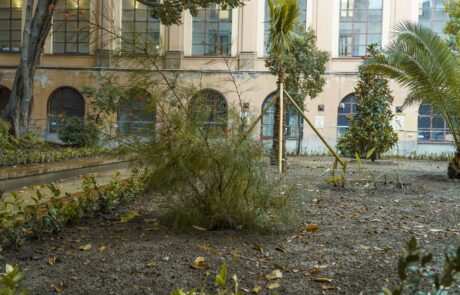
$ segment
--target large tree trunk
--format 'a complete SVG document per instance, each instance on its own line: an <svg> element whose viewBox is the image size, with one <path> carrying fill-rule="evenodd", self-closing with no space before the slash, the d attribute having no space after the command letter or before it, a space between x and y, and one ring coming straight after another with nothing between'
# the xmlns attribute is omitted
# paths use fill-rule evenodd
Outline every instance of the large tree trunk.
<svg viewBox="0 0 460 295"><path fill-rule="evenodd" d="M454 179L460 179L460 146L458 146L456 151L454 159L449 163L448 170L448 174L449 178Z"/></svg>
<svg viewBox="0 0 460 295"><path fill-rule="evenodd" d="M22 133L28 131L30 122L30 108L33 98L33 85L36 68L44 46L45 42L50 30L53 13L58 0L37 0L34 11L34 0L27 0L26 12L26 16L21 49L21 59L17 69L8 103L3 114L13 123L14 136L18 136Z"/></svg>
<svg viewBox="0 0 460 295"><path fill-rule="evenodd" d="M279 95L276 100L275 106L275 110L274 118L275 116L274 124L273 141L271 157L271 165L278 165L279 138L279 134L280 110L281 105L280 104L280 100ZM283 132L283 144L282 167L283 172L286 167L286 132ZM278 79L278 84L284 83L285 76L285 72L284 68L281 68L280 73ZM286 127L286 120L283 120L283 131ZM287 108L283 107L284 111ZM284 106L286 106L285 102Z"/></svg>

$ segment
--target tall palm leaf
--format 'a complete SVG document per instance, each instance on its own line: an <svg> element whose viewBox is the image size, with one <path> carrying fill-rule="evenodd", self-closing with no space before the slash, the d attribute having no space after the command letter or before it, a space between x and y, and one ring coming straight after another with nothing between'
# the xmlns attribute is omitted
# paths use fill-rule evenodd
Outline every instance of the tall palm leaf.
<svg viewBox="0 0 460 295"><path fill-rule="evenodd" d="M278 84L283 85L285 78L285 72L284 57L286 53L290 51L295 27L299 13L298 0L268 0L269 11L270 13L268 41L268 49L270 53L280 57L280 69L278 75ZM274 126L272 155L278 155L279 147L279 137L280 108L281 108L279 96L278 97L275 106L275 122ZM283 148L283 157L285 160L285 148ZM274 163L276 156L272 156L272 163ZM283 146L285 146L285 135L283 138Z"/></svg>
<svg viewBox="0 0 460 295"><path fill-rule="evenodd" d="M435 33L429 29L410 22L404 22L397 27L394 41L384 50L384 55L367 58L363 66L365 70L385 75L395 80L402 86L407 88L410 92L409 96L406 98L405 105L416 103L422 103L429 104L442 115L452 134L457 150L455 157L449 165L448 173L451 178L460 178L460 65L459 61L449 49L446 42Z"/></svg>

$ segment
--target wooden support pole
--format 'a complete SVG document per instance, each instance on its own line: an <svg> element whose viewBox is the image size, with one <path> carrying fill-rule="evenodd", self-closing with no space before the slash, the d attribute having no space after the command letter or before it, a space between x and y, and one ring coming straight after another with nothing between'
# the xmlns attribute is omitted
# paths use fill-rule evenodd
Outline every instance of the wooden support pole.
<svg viewBox="0 0 460 295"><path fill-rule="evenodd" d="M284 129L283 131L284 123L283 125L284 115L284 98L283 100L284 94L284 83L279 83L280 92L279 97L279 106L280 104L279 111L279 136L278 141L279 139L278 146L278 171L280 174L283 173L283 137Z"/></svg>
<svg viewBox="0 0 460 295"><path fill-rule="evenodd" d="M337 153L320 133L312 123L307 117L302 110L298 105L286 91L284 92L288 98L297 110L302 116L308 124L325 145L328 149L334 156L339 163L343 166L346 164L343 161Z"/></svg>

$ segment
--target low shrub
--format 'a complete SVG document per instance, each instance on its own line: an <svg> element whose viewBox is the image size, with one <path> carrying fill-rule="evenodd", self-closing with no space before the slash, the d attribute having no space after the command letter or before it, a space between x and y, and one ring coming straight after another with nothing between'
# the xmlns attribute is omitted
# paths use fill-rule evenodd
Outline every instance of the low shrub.
<svg viewBox="0 0 460 295"><path fill-rule="evenodd" d="M43 202L44 196L40 190L36 189L36 195L33 199L34 202L23 210L23 202L15 193L11 193L10 196L0 203L0 246L9 246L15 249L19 249L25 237L42 239L47 234L57 232L66 224L77 222L82 218L96 212L105 212L117 204L132 198L141 192L144 188L144 174L139 170L133 170L132 176L126 180L119 180L119 174L115 174L114 178L105 188L101 189L97 184L94 177L86 177L82 184L84 191L83 196L77 197L66 194L62 196L61 192L56 186L51 184L48 187L51 193L50 202Z"/></svg>
<svg viewBox="0 0 460 295"><path fill-rule="evenodd" d="M235 124L224 133L220 127L214 130L208 126L200 130L197 123L183 111L178 109L169 111L161 120L166 123L163 128L150 136L149 141L143 144L138 160L143 165L149 168L147 187L166 195L170 207L161 219L164 224L174 229L182 231L198 227L208 229L246 229L265 232L288 225L291 214L289 193L277 189L276 180L267 178L265 171L268 167L263 162L263 152L260 142L243 137L241 131L246 129ZM232 122L240 122L237 118Z"/></svg>
<svg viewBox="0 0 460 295"><path fill-rule="evenodd" d="M18 266L12 266L6 263L5 273L0 273L0 294L5 295L26 295L30 294L30 290L26 288L20 283L21 278L22 279L24 274L20 271Z"/></svg>
<svg viewBox="0 0 460 295"><path fill-rule="evenodd" d="M86 122L80 118L76 117L71 117L64 121L60 128L58 130L58 138L63 142L68 145L80 147L87 146L94 146L98 144L99 140L99 133L96 125L92 121Z"/></svg>
<svg viewBox="0 0 460 295"><path fill-rule="evenodd" d="M435 294L439 295L458 294L460 291L460 246L456 249L450 249L445 255L445 259L442 272L438 272L428 264L433 261L433 255L419 246L416 239L413 237L403 246L403 256L399 259L398 270L399 284L393 289L384 288L381 295L399 295L403 294L420 295L426 295Z"/></svg>

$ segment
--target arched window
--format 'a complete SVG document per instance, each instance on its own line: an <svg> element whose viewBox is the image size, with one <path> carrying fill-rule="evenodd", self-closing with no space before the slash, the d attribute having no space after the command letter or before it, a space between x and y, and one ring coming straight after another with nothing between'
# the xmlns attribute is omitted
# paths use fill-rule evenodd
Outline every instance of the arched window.
<svg viewBox="0 0 460 295"><path fill-rule="evenodd" d="M192 33L193 33L192 40L192 55L196 56L211 55L224 55L228 56L231 55L232 33L232 10L227 9L223 9L218 5L213 4L208 7L199 9L198 14L193 20Z"/></svg>
<svg viewBox="0 0 460 295"><path fill-rule="evenodd" d="M76 90L70 87L62 87L55 90L50 96L48 102L49 131L51 133L56 133L63 121L68 118L73 117L80 117L83 121L85 110L85 103L83 98L80 93Z"/></svg>
<svg viewBox="0 0 460 295"><path fill-rule="evenodd" d="M151 96L145 89L131 89L129 96L129 99L123 100L119 103L118 122L119 130L121 133L136 134L141 134L155 125L155 111L151 105Z"/></svg>
<svg viewBox="0 0 460 295"><path fill-rule="evenodd" d="M337 120L338 137L339 137L343 136L346 131L349 127L351 122L351 118L357 114L357 103L356 94L352 93L343 98L339 105L338 110L338 122Z"/></svg>
<svg viewBox="0 0 460 295"><path fill-rule="evenodd" d="M0 115L2 115L2 114L5 109L9 99L10 94L10 90L7 88L0 85Z"/></svg>
<svg viewBox="0 0 460 295"><path fill-rule="evenodd" d="M453 140L451 133L446 122L438 111L434 110L430 105L426 104L421 104L419 108L418 117L418 141L427 143L434 142L449 142Z"/></svg>
<svg viewBox="0 0 460 295"><path fill-rule="evenodd" d="M200 91L192 97L189 103L189 108L193 116L198 123L201 123L205 130L216 130L225 132L227 128L228 118L228 107L227 102L224 96L218 92L210 89Z"/></svg>
<svg viewBox="0 0 460 295"><path fill-rule="evenodd" d="M53 53L62 54L89 54L90 32L90 0L64 0L58 2L57 9L53 17Z"/></svg>
<svg viewBox="0 0 460 295"><path fill-rule="evenodd" d="M22 30L21 32L22 1L8 0L1 0L0 3L0 52L16 52L20 51Z"/></svg>
<svg viewBox="0 0 460 295"><path fill-rule="evenodd" d="M302 131L302 119L294 107L288 105L285 114L286 129L285 131L287 139L298 139ZM273 136L275 119L275 108L274 103L263 116L261 122L261 136L262 140L272 140ZM264 101L262 105L262 110L264 110L269 102L277 95L276 91L268 95Z"/></svg>

